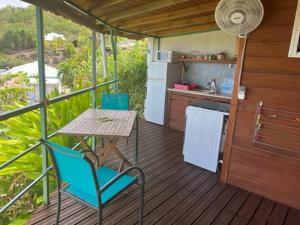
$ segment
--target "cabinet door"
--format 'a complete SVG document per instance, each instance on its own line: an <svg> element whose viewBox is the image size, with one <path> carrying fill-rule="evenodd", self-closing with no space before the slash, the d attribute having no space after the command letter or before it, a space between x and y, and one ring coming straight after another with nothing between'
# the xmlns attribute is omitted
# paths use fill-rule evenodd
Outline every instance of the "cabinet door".
<svg viewBox="0 0 300 225"><path fill-rule="evenodd" d="M177 130L184 131L185 125L185 111L187 106L188 106L190 97L181 95L172 94L170 102L171 100L169 111L170 109L169 116L169 123L170 127Z"/></svg>

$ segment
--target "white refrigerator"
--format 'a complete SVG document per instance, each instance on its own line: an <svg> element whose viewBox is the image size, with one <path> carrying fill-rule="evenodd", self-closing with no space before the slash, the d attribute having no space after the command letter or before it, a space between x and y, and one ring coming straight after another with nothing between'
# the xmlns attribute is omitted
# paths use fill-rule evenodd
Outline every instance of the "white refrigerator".
<svg viewBox="0 0 300 225"><path fill-rule="evenodd" d="M167 89L172 88L174 83L181 81L181 64L177 63L159 62L148 62L148 69L147 92L145 102L145 111L144 109L145 120L151 122L162 125L164 125L165 121L166 108L167 96Z"/></svg>

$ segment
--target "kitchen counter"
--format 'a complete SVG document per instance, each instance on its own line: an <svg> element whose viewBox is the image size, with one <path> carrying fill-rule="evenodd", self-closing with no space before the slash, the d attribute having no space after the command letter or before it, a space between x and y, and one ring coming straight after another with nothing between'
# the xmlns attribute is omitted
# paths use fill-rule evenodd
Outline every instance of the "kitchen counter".
<svg viewBox="0 0 300 225"><path fill-rule="evenodd" d="M231 100L231 95L217 94L212 94L210 90L184 90L172 88L169 88L168 91L180 93L183 93L195 95L199 95L208 97L219 98L224 99Z"/></svg>
<svg viewBox="0 0 300 225"><path fill-rule="evenodd" d="M198 103L204 100L208 101L225 103L230 104L231 96L227 96L218 94L211 94L209 90L181 90L172 88L168 88L168 101L166 123L172 128L177 130L184 131L185 125L185 115L186 107L193 104Z"/></svg>

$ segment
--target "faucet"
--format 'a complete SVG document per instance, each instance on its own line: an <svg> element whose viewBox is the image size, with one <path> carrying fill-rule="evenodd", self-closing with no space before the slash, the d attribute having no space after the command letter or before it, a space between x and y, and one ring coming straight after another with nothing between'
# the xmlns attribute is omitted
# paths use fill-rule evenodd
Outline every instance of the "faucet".
<svg viewBox="0 0 300 225"><path fill-rule="evenodd" d="M216 79L212 79L212 81L210 82L208 82L207 86L209 90L210 90L212 94L216 94L217 90Z"/></svg>

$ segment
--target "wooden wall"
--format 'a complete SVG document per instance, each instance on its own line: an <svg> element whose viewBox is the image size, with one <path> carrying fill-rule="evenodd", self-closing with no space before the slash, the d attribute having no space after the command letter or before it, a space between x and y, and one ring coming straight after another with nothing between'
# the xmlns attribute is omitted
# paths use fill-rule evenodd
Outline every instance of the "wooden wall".
<svg viewBox="0 0 300 225"><path fill-rule="evenodd" d="M289 157L286 151L281 149L269 148L266 152L264 148L259 149L251 143L257 103L262 100L265 107L282 110L300 112L300 59L288 58L288 53L297 4L297 0L262 0L265 10L265 14L263 22L258 29L251 33L246 45L244 62L241 75L241 85L246 86L247 90L246 100L237 101L237 109L235 121L233 124L232 142L228 142L224 159L225 160L222 173L222 180L250 191L278 201L286 204L290 206L300 208L300 157ZM293 134L297 135L292 144L294 146L293 150L300 155L300 124L290 122L289 125L295 127ZM290 128L283 126L277 128L279 132L291 132ZM280 123L275 118L273 123ZM292 143L287 143L282 146L288 146ZM287 125L287 122L281 122Z"/></svg>

